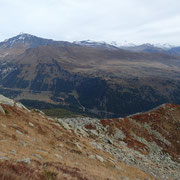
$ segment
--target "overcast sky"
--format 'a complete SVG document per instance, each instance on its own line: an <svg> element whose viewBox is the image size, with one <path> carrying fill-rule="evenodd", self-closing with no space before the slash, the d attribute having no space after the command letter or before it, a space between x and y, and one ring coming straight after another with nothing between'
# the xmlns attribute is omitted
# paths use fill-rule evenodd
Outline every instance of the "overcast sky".
<svg viewBox="0 0 180 180"><path fill-rule="evenodd" d="M70 41L79 40L85 40L89 39L99 41L113 41L122 42L126 41L137 44L146 43L168 43L176 45L180 45L180 0L0 0L0 41L9 38L18 34L21 32L28 33L42 37L58 40L66 40Z"/></svg>

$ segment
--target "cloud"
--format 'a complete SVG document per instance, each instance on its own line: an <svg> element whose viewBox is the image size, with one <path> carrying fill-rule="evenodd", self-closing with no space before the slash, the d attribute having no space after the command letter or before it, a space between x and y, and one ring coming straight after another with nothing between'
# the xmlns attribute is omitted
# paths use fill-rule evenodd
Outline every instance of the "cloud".
<svg viewBox="0 0 180 180"><path fill-rule="evenodd" d="M69 0L25 0L27 1L19 0L14 1L12 0L0 0L0 21L1 25L0 40L3 40L12 36L16 35L20 32L24 32L43 37L59 40L66 40L71 41L88 39L110 41L127 41L140 44L141 43L165 43L180 44L180 40L178 40L180 29L180 14L179 10L180 6L180 1L176 0L153 0L149 1L145 0Z"/></svg>

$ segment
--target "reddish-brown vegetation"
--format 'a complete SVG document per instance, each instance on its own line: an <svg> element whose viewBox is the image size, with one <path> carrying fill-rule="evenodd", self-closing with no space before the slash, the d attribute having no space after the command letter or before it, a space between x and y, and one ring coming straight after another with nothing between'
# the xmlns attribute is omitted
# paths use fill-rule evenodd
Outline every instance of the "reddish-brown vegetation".
<svg viewBox="0 0 180 180"><path fill-rule="evenodd" d="M108 131L109 129L109 134L113 134L114 130L114 126L120 130L125 134L126 138L123 139L124 142L127 143L128 147L133 148L143 153L144 154L148 154L149 150L147 146L143 143L134 138L134 134L135 135L141 138L142 138L148 142L155 142L158 146L162 147L162 152L165 153L169 153L172 157L177 159L179 157L180 153L180 145L178 142L180 137L180 133L177 129L180 125L180 108L178 105L174 104L165 104L154 110L153 111L139 114L137 114L124 118L117 119L101 120L101 124L105 127L105 126L109 126Z"/></svg>

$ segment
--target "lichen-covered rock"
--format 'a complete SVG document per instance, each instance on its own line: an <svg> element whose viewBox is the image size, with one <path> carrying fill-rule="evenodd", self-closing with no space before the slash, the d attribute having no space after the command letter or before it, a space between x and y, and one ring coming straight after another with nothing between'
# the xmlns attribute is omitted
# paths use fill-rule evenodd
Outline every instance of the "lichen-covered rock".
<svg viewBox="0 0 180 180"><path fill-rule="evenodd" d="M88 158L91 159L95 159L95 155L89 155Z"/></svg>
<svg viewBox="0 0 180 180"><path fill-rule="evenodd" d="M31 111L22 104L22 103L17 102L16 101L15 106L21 109L24 109L28 111L29 112Z"/></svg>
<svg viewBox="0 0 180 180"><path fill-rule="evenodd" d="M2 95L0 95L0 104L2 104L13 107L14 106L18 108L23 109L29 112L31 111L23 105L23 104L19 102L15 102L15 101L6 97Z"/></svg>
<svg viewBox="0 0 180 180"><path fill-rule="evenodd" d="M26 158L24 159L16 161L19 162L24 162L28 164L31 164L31 162L30 158Z"/></svg>
<svg viewBox="0 0 180 180"><path fill-rule="evenodd" d="M104 161L103 157L102 157L98 155L96 155L96 157L99 161L103 163Z"/></svg>
<svg viewBox="0 0 180 180"><path fill-rule="evenodd" d="M41 160L43 160L42 156L39 154L33 154L33 156Z"/></svg>
<svg viewBox="0 0 180 180"><path fill-rule="evenodd" d="M10 159L8 157L4 156L0 156L0 160L4 160L8 161Z"/></svg>
<svg viewBox="0 0 180 180"><path fill-rule="evenodd" d="M15 102L13 100L6 97L2 95L0 95L0 104L4 104L10 106L14 106Z"/></svg>
<svg viewBox="0 0 180 180"><path fill-rule="evenodd" d="M4 114L5 115L6 114L2 106L0 104L0 113Z"/></svg>
<svg viewBox="0 0 180 180"><path fill-rule="evenodd" d="M62 125L66 130L70 130L71 129L69 125L61 119L57 119L58 123Z"/></svg>

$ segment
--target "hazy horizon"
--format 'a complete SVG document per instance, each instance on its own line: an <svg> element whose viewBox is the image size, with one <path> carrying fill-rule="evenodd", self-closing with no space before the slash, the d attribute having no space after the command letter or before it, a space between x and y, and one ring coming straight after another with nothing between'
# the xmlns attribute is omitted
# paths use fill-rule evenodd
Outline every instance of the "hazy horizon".
<svg viewBox="0 0 180 180"><path fill-rule="evenodd" d="M17 35L22 32L45 38L56 40L69 41L80 41L84 40L101 41L109 42L114 41L120 43L124 43L125 41L139 45L140 44L148 43L155 44L165 44L180 45L180 39L178 38L180 33L180 14L179 10L180 6L180 1L174 0L154 0L150 1L140 0L128 0L124 1L120 0L85 0L48 0L45 2L41 0L40 1L30 0L27 1L19 0L14 1L10 0L0 0L0 21L1 25L0 38L0 42Z"/></svg>
<svg viewBox="0 0 180 180"><path fill-rule="evenodd" d="M108 43L116 46L121 45L123 46L124 44L124 46L129 45L129 46L138 45L136 46L140 45L149 44L154 45L158 47L159 45L159 47L163 46L163 45L168 47L168 45L170 45L169 47L180 46L180 44L178 45L176 45L168 43L150 43L146 42L142 43L136 43L125 41L120 42L116 41L108 41L98 40L100 41L96 40L88 39L83 39L78 41L74 40L73 41L67 40L55 39L46 37L42 37L34 34L31 34L27 32L20 32L20 33L15 35L12 37L7 38L3 40L0 40L0 42L2 42L7 41L7 40L22 34L27 34L41 38L45 39L49 39L55 41L65 41L73 43L74 42L88 41L100 43Z"/></svg>

